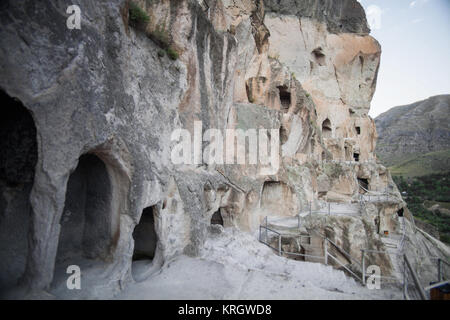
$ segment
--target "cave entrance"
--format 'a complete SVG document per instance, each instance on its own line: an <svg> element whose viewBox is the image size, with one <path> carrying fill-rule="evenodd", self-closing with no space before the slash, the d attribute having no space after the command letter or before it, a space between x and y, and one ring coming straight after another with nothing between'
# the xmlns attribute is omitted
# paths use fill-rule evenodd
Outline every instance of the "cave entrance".
<svg viewBox="0 0 450 320"><path fill-rule="evenodd" d="M404 213L404 208L402 208L398 210L397 213L399 217L403 217Z"/></svg>
<svg viewBox="0 0 450 320"><path fill-rule="evenodd" d="M357 135L360 135L361 133L361 127L357 126L355 127Z"/></svg>
<svg viewBox="0 0 450 320"><path fill-rule="evenodd" d="M85 154L80 157L78 165L74 172L70 175L67 186L65 205L60 223L61 228L55 266L55 270L59 275L54 277L59 279L61 270L65 270L69 264L84 265L88 260L105 261L110 255L114 236L113 232L112 196L112 187L106 164L94 154Z"/></svg>
<svg viewBox="0 0 450 320"><path fill-rule="evenodd" d="M291 94L286 86L279 86L278 88L279 92L281 107L281 111L286 112L284 113L288 112L289 109L291 105Z"/></svg>
<svg viewBox="0 0 450 320"><path fill-rule="evenodd" d="M326 63L326 57L321 47L317 47L319 48L314 49L311 54L315 62L320 66L324 66Z"/></svg>
<svg viewBox="0 0 450 320"><path fill-rule="evenodd" d="M155 254L158 238L155 229L154 207L148 207L143 210L140 221L136 226L133 232L134 246L133 261L142 260L153 260Z"/></svg>
<svg viewBox="0 0 450 320"><path fill-rule="evenodd" d="M353 155L354 161L359 162L360 160L360 154L358 153L354 153Z"/></svg>
<svg viewBox="0 0 450 320"><path fill-rule="evenodd" d="M324 120L322 124L322 134L324 138L331 138L332 136L332 129L331 122L328 118Z"/></svg>
<svg viewBox="0 0 450 320"><path fill-rule="evenodd" d="M220 211L220 207L212 216L211 221L211 225L219 225L224 226L223 218Z"/></svg>
<svg viewBox="0 0 450 320"><path fill-rule="evenodd" d="M368 192L366 191L369 190L369 183L368 179L362 178L357 178L359 186L361 187L360 189L362 193Z"/></svg>
<svg viewBox="0 0 450 320"><path fill-rule="evenodd" d="M27 237L32 211L29 199L34 180L35 168L38 157L37 151L36 128L31 114L19 100L11 97L0 89L0 99L2 107L0 109L0 227L0 291L16 285L18 280L24 272L28 253L28 246Z"/></svg>

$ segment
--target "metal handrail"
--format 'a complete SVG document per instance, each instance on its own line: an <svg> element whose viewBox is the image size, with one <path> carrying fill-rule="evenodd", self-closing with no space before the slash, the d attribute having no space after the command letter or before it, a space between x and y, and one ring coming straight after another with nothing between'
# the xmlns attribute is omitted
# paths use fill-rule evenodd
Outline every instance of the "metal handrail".
<svg viewBox="0 0 450 320"><path fill-rule="evenodd" d="M365 285L365 253L373 253L391 255L403 255L404 263L403 288L404 298L409 300L407 274L411 274L414 286L417 290L421 299L426 300L427 298L424 290L419 281L419 279L415 271L412 267L406 255L397 251L398 252L392 252L369 249L362 249L361 263L355 259L348 253L331 240L317 231L313 230L324 242L323 248L324 252L324 256L318 256L284 251L281 246L283 234L273 229L268 227L268 220L266 216L264 220L266 225L260 225L259 241L266 245L270 248L278 252L279 255L290 255L307 257L324 260L324 264L328 265L328 257L330 257L353 276L356 279ZM339 252L341 254L352 262L355 262L357 266L361 268L362 273L362 277L359 276L334 256L328 252L328 248L327 242L330 242ZM262 229L266 229L266 242L267 240L267 231L272 232L278 236L278 248L276 248L267 243L262 240ZM440 267L441 263L450 266L450 263L444 260L438 258L439 278L440 276ZM382 276L380 274L379 278L394 280L400 280L396 277ZM295 235L293 237L308 238L312 238L312 236L306 235ZM320 248L318 247L310 246L310 248ZM286 235L284 236L292 237L293 235Z"/></svg>
<svg viewBox="0 0 450 320"><path fill-rule="evenodd" d="M423 300L427 300L427 296L426 296L425 292L420 283L417 275L415 271L412 267L409 260L405 253L404 258L404 267L405 265L404 274L404 294L405 300L407 297L407 277L406 277L408 269L410 273L411 273L414 285L418 291L421 299Z"/></svg>
<svg viewBox="0 0 450 320"><path fill-rule="evenodd" d="M346 251L331 240L325 236L321 234L316 230L313 230L315 233L326 241L330 243L343 255L348 259L353 262L357 264L360 268L361 266L361 265L359 261L358 261L354 258L347 252Z"/></svg>
<svg viewBox="0 0 450 320"><path fill-rule="evenodd" d="M266 226L260 226L260 228L262 228L272 232L278 235L282 235L281 233L277 231Z"/></svg>
<svg viewBox="0 0 450 320"><path fill-rule="evenodd" d="M438 280L440 283L443 279L444 280L442 269L442 264L444 264L448 266L450 266L450 264L446 261L439 258L437 259L438 263Z"/></svg>
<svg viewBox="0 0 450 320"><path fill-rule="evenodd" d="M332 255L328 253L327 255L332 258L346 270L352 275L359 281L362 282L362 279L358 276L342 263L336 258Z"/></svg>
<svg viewBox="0 0 450 320"><path fill-rule="evenodd" d="M281 240L283 236L284 235L266 226L264 226L260 225L260 236L259 241L267 246L272 249L278 252L278 253L281 257L282 254L299 256L315 258L320 259L324 259L324 256L317 256L305 254L291 252L285 251L281 248ZM278 248L274 247L267 242L263 241L261 235L262 234L261 229L265 229L274 233L278 236ZM304 237L311 238L311 236L303 235L299 235L296 237L300 237L300 239ZM310 248L320 248L318 247L310 246ZM291 235L288 236L291 237Z"/></svg>
<svg viewBox="0 0 450 320"><path fill-rule="evenodd" d="M325 240L332 244L338 251L348 259L353 262L357 264L360 268L361 267L361 263L354 258L348 253L343 249L336 244L331 240L327 238L325 238Z"/></svg>

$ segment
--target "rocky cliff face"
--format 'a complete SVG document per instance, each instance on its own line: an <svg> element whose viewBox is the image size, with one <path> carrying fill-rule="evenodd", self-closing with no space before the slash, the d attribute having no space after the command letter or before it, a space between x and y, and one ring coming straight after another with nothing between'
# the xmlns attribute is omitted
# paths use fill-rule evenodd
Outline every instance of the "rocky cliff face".
<svg viewBox="0 0 450 320"><path fill-rule="evenodd" d="M405 160L417 157L426 153L437 151L441 151L450 149L450 127L448 121L448 116L450 113L450 95L440 95L408 105L395 107L377 117L375 121L379 137L376 151L383 163L388 166L396 165Z"/></svg>
<svg viewBox="0 0 450 320"><path fill-rule="evenodd" d="M100 288L113 294L159 269L172 258L184 254L197 258L210 234L211 219L222 222L224 226L254 232L266 216L291 217L308 208L316 209L330 202L359 207L361 180L370 192L390 191L390 202L370 205L351 221L338 218L308 222L322 230L334 230L335 240L355 253L367 246L382 249L381 234L400 234L398 211L405 206L386 168L376 162L374 153L376 138L375 124L367 114L375 88L381 50L378 42L369 35L364 13L357 1L289 1L286 6L274 1L197 1L181 0L134 1L151 19L144 27L130 26L129 1L116 0L105 2L81 2L81 30L66 29L68 2L46 3L7 1L0 4L0 87L5 104L12 108L18 104L30 118L19 117L20 125L26 127L23 140L4 134L17 159L30 159L25 166L27 179L19 177L11 183L2 172L0 188L2 214L0 223L0 287L4 289L20 285L26 289L47 290L58 297L65 285L65 271L68 265L78 265L91 272L85 275L90 286L83 297L89 297ZM281 141L280 149L273 149L280 158L279 169L272 171L260 164L236 164L212 163L201 159L197 164L174 164L171 159L174 142L171 138L174 131L185 128L196 140L196 121L201 121L203 129L270 129ZM148 227L152 237L141 239L137 230ZM169 48L177 53L178 59L171 59L163 50ZM1 169L17 166L2 157ZM5 112L5 118L14 126L16 117ZM421 260L424 252L414 253L414 259ZM137 265L145 272L136 275ZM359 227L358 236L349 236ZM139 259L146 257L149 265Z"/></svg>

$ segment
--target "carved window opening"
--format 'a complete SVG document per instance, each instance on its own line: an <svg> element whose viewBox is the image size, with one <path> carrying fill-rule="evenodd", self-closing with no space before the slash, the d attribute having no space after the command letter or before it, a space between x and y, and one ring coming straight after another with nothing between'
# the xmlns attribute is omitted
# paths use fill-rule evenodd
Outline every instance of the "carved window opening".
<svg viewBox="0 0 450 320"><path fill-rule="evenodd" d="M280 102L281 106L281 110L284 112L288 112L289 109L291 105L291 94L285 86L281 86L277 88L279 89Z"/></svg>
<svg viewBox="0 0 450 320"><path fill-rule="evenodd" d="M322 136L325 138L331 138L332 136L332 130L331 121L329 119L325 119L322 124Z"/></svg>
<svg viewBox="0 0 450 320"><path fill-rule="evenodd" d="M324 66L326 63L326 57L321 47L320 47L318 48L317 48L312 51L312 55L314 59L315 62L320 66Z"/></svg>

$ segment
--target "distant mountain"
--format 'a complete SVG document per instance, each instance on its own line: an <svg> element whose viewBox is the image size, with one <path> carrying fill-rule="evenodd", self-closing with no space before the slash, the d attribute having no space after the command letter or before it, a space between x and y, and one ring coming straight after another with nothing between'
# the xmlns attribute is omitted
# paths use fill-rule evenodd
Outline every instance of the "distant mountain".
<svg viewBox="0 0 450 320"><path fill-rule="evenodd" d="M439 95L408 105L395 107L378 116L375 121L379 138L377 144L376 152L378 157L385 166L392 167L393 175L415 176L450 171L450 95Z"/></svg>

